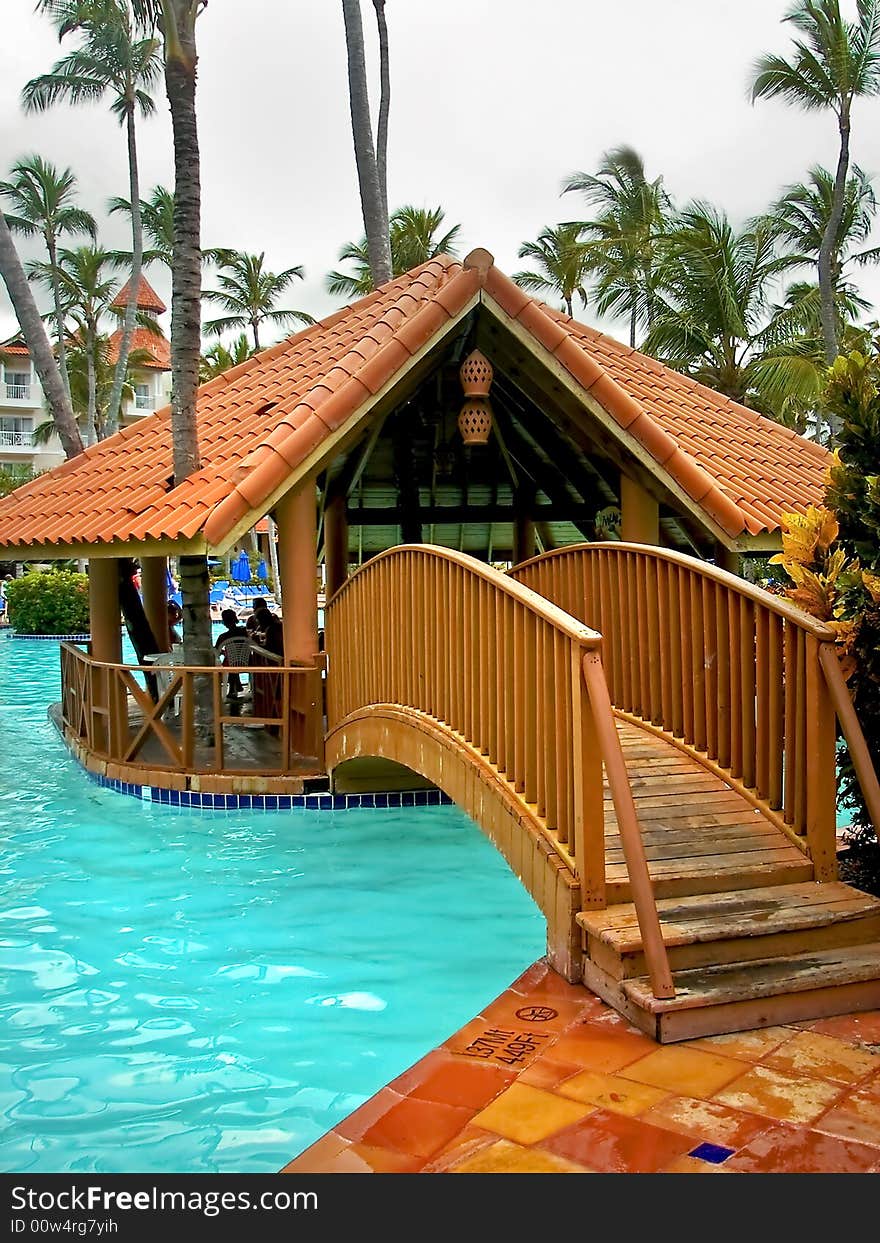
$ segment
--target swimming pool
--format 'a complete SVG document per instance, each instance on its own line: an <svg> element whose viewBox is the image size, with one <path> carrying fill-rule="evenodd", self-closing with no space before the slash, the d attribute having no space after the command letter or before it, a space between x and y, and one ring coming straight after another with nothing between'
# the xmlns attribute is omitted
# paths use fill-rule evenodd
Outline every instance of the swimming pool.
<svg viewBox="0 0 880 1243"><path fill-rule="evenodd" d="M544 918L501 858L470 820L454 807L378 810L263 812L181 811L117 794L91 783L71 759L46 716L47 705L59 697L58 649L55 643L28 643L0 633L0 851L4 896L0 927L0 1169L7 1172L268 1172L276 1170L419 1057L467 1021L545 950Z"/></svg>

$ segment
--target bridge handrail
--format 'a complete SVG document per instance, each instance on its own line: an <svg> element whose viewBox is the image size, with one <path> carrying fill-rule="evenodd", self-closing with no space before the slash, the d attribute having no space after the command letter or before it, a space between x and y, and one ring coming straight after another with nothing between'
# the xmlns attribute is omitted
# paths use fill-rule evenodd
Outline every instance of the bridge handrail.
<svg viewBox="0 0 880 1243"><path fill-rule="evenodd" d="M386 705L414 710L441 721L481 754L534 811L546 835L579 878L583 908L605 907L605 859L602 756L619 744L600 657L601 635L544 598L474 558L448 549L423 544L399 546L371 558L335 593L325 609L325 646L328 658L327 711L329 732L364 707ZM611 758L608 771L627 863L653 991L657 997L671 997L674 991L623 758L617 766Z"/></svg>
<svg viewBox="0 0 880 1243"><path fill-rule="evenodd" d="M718 583L739 595L768 609L821 640L835 641L834 632L825 624L799 609L784 597L774 595L728 571L675 550L620 541L573 544L548 551L516 565L508 573L517 581L528 576L530 567L586 551L608 550L617 552L644 553L649 552L653 559L684 567L704 578Z"/></svg>
<svg viewBox="0 0 880 1243"><path fill-rule="evenodd" d="M606 671L613 703L620 714L638 719L691 752L743 792L803 848L813 860L816 879L831 879L836 873L836 728L839 715L868 804L880 813L880 789L843 682L830 661L835 632L788 602L734 575L681 553L644 544L605 542L556 549L514 567L509 573L602 632L605 638Z"/></svg>

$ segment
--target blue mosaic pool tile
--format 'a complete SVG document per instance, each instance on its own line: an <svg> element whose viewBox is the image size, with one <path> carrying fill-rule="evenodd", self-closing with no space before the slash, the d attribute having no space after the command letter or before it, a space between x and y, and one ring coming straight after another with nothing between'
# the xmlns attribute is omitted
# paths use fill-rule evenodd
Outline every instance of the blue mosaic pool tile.
<svg viewBox="0 0 880 1243"><path fill-rule="evenodd" d="M330 795L321 795L319 798L319 809L324 810L333 810L333 797Z"/></svg>
<svg viewBox="0 0 880 1243"><path fill-rule="evenodd" d="M378 808L387 808L389 805L389 794L385 793L374 793L374 806Z"/></svg>
<svg viewBox="0 0 880 1243"><path fill-rule="evenodd" d="M360 807L373 808L376 806L374 793L367 793L365 794L348 796L348 807Z"/></svg>
<svg viewBox="0 0 880 1243"><path fill-rule="evenodd" d="M401 796L401 805L405 807L413 807L416 805L415 792L403 792Z"/></svg>
<svg viewBox="0 0 880 1243"><path fill-rule="evenodd" d="M348 808L347 795L341 794L334 794L332 797L332 806L335 810Z"/></svg>
<svg viewBox="0 0 880 1243"><path fill-rule="evenodd" d="M180 796L181 791L173 790L169 790L169 801L171 805L179 806L181 801Z"/></svg>
<svg viewBox="0 0 880 1243"><path fill-rule="evenodd" d="M265 806L264 795L254 795L252 798L252 808L256 810L264 810Z"/></svg>
<svg viewBox="0 0 880 1243"><path fill-rule="evenodd" d="M689 1156L702 1160L708 1163L718 1165L724 1163L736 1150L708 1142L703 1142L688 1153Z"/></svg>

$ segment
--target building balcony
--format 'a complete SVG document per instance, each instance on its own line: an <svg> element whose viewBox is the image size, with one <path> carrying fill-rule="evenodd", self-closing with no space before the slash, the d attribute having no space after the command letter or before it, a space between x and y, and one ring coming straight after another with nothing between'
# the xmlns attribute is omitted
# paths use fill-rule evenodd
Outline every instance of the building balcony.
<svg viewBox="0 0 880 1243"><path fill-rule="evenodd" d="M151 395L145 395L138 394L135 396L134 409L153 412L155 408L155 398Z"/></svg>
<svg viewBox="0 0 880 1243"><path fill-rule="evenodd" d="M0 429L0 448L5 450L10 449L18 449L30 451L34 448L33 432L28 431L13 431Z"/></svg>
<svg viewBox="0 0 880 1243"><path fill-rule="evenodd" d="M38 388L32 383L15 383L5 382L0 385L0 403L26 406L40 406L41 398Z"/></svg>

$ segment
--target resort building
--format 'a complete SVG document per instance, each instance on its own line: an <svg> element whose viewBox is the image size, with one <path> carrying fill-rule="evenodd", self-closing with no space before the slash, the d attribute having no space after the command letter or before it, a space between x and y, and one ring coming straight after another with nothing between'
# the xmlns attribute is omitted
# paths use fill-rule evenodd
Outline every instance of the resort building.
<svg viewBox="0 0 880 1243"><path fill-rule="evenodd" d="M60 442L54 431L45 441L35 438L35 431L50 419L49 410L26 344L20 333L0 345L0 467L28 478L30 472L43 472L64 462L64 454ZM137 326L133 336L131 349L138 352L138 364L130 369L133 395L124 399L121 422L128 424L166 405L170 397L170 345L161 328L158 335L145 327ZM158 321L167 309L145 278L141 275L138 298L138 309ZM127 282L114 299L110 308L120 314L124 313L130 286ZM119 329L113 333L110 343L110 362L115 365L121 333Z"/></svg>
<svg viewBox="0 0 880 1243"><path fill-rule="evenodd" d="M199 470L175 484L169 410L149 414L0 502L0 546L20 559L88 558L91 600L91 645L64 644L58 726L75 756L106 784L183 806L293 806L299 800L438 788L467 811L508 861L547 917L549 962L570 981L582 981L657 1039L669 1040L880 1004L879 904L836 883L835 752L839 719L867 798L880 814L880 794L827 627L739 576L741 561L777 551L783 514L820 503L830 455L818 445L530 298L477 249L461 263L440 256L202 386L198 397ZM188 665L169 643L166 603L167 557L225 556L267 515L277 526L284 648L240 667ZM141 562L143 605L160 663L123 664L119 616L132 558ZM227 702L230 674L249 680L251 706ZM323 634L319 636L318 591L323 576L327 594Z"/></svg>

